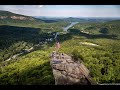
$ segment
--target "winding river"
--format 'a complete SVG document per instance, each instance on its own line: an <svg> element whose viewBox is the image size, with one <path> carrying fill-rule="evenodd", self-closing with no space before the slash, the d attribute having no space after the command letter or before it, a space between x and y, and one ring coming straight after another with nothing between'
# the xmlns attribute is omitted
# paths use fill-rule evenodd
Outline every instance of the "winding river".
<svg viewBox="0 0 120 90"><path fill-rule="evenodd" d="M4 61L11 61L9 60L14 59L19 56L27 52L28 53L30 53L33 49L34 51L34 46L30 48L31 49L25 50L25 51L14 55L8 59ZM66 31L74 25L80 22L72 22L71 24L66 27L62 28L64 29L62 30L68 32ZM59 32L57 32L54 38L55 39L57 40L57 35L59 35ZM40 44L37 44L38 47ZM35 46L36 46L36 45L35 44Z"/></svg>
<svg viewBox="0 0 120 90"><path fill-rule="evenodd" d="M71 24L66 27L63 28L63 30L67 32L67 30L73 26L74 25L80 22L72 22Z"/></svg>
<svg viewBox="0 0 120 90"><path fill-rule="evenodd" d="M80 22L72 22L71 24L65 27L63 27L63 31L64 31L68 32L66 31L74 25ZM55 39L57 39L57 37L59 33L60 32L56 32L56 34L54 38Z"/></svg>

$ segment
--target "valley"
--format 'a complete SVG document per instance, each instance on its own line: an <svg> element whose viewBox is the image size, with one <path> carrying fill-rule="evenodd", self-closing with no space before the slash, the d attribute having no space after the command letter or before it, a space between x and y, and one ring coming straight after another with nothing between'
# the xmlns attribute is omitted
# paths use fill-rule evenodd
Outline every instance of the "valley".
<svg viewBox="0 0 120 90"><path fill-rule="evenodd" d="M55 39L56 34L59 33L56 38L60 43L61 47L59 50L60 53L66 53L66 54L74 57L74 58L82 60L84 65L89 69L92 79L99 83L99 84L110 83L114 84L115 83L120 83L120 48L120 20L116 20L110 19L112 20L102 19L91 19L85 20L87 19L69 18L55 19L51 21L48 17L45 21L41 18L36 18L29 16L25 16L17 14L12 13L10 12L0 11L0 85L54 85L55 81L50 63L50 54L54 51L56 50L55 45L56 42Z"/></svg>

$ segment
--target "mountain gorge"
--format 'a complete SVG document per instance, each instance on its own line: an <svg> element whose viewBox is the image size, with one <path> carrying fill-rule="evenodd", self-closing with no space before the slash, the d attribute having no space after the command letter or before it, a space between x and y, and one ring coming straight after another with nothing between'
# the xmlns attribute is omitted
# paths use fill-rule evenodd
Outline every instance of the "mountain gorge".
<svg viewBox="0 0 120 90"><path fill-rule="evenodd" d="M56 83L55 82L50 64L50 54L55 50L55 39L54 39L56 32L59 32L58 39L60 43L61 47L59 51L61 53L65 53L79 60L79 59L83 61L86 67L90 70L90 74L95 81L99 83L120 83L120 48L120 19L116 20L110 19L110 21L106 19L88 19L74 18L50 19L34 18L34 17L17 14L6 11L0 11L0 85L53 85ZM63 31L63 28L68 26L72 22L80 22L75 25L69 28L68 28L67 32ZM13 58L14 55L18 55L17 57ZM30 51L28 52L25 51Z"/></svg>

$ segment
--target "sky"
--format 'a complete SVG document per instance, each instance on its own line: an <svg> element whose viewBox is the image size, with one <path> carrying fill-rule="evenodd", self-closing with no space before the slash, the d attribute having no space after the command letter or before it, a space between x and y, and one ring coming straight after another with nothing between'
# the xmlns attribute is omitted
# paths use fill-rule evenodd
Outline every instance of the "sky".
<svg viewBox="0 0 120 90"><path fill-rule="evenodd" d="M0 10L10 11L14 13L30 16L43 16L58 17L120 17L120 5L0 5Z"/></svg>

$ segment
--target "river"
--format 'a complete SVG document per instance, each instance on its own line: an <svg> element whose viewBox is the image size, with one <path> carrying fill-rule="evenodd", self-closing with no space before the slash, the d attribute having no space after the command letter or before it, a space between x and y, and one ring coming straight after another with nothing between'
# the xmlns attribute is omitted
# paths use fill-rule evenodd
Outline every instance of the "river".
<svg viewBox="0 0 120 90"><path fill-rule="evenodd" d="M20 55L21 55L27 52L30 53L33 49L34 51L34 46L30 48L31 49L25 50L25 51L14 55L8 59L4 61L11 61L9 60L14 59ZM67 32L68 29L74 25L80 22L72 22L71 24L66 27L63 28L63 30ZM58 32L57 32L54 38L55 39L57 40L57 35L60 33ZM38 47L40 44L37 44ZM35 44L35 46L36 46L36 45Z"/></svg>
<svg viewBox="0 0 120 90"><path fill-rule="evenodd" d="M80 22L72 22L71 24L66 27L63 28L63 30L67 32L67 30L73 26L74 25Z"/></svg>
<svg viewBox="0 0 120 90"><path fill-rule="evenodd" d="M68 32L66 31L74 25L80 22L72 22L71 24L65 27L63 27L63 31L64 31ZM57 40L57 35L58 37L59 32L56 32L54 39Z"/></svg>

